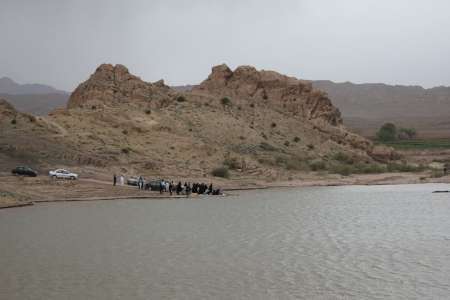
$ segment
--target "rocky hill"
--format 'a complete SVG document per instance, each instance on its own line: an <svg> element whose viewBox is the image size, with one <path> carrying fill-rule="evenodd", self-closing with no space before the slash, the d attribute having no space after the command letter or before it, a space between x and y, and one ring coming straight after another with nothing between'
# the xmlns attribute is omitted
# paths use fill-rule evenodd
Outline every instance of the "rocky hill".
<svg viewBox="0 0 450 300"><path fill-rule="evenodd" d="M313 88L311 83L282 75L272 71L257 71L254 67L242 66L233 71L224 65L214 67L209 77L192 91L178 92L165 85L163 81L148 83L133 75L123 65L104 65L98 67L96 71L72 93L66 109L55 110L47 117L36 118L16 111L5 103L1 109L8 118L2 118L0 137L1 154L10 164L17 163L26 158L40 168L60 165L87 166L130 174L148 174L166 176L208 176L214 168L225 166L232 170L232 177L274 179L291 177L300 172L327 168L340 164L343 159L362 164L373 164L374 160L389 159L390 153L377 153L369 141L347 131L343 125L339 110L334 107L326 94Z"/></svg>

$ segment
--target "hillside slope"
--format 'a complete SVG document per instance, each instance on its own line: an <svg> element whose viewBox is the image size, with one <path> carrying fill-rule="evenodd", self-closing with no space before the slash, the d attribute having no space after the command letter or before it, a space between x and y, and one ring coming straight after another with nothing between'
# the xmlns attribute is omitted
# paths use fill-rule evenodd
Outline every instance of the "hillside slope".
<svg viewBox="0 0 450 300"><path fill-rule="evenodd" d="M177 92L165 85L163 81L148 83L133 75L122 65L105 65L99 66L93 75L72 93L67 108L54 111L47 117L36 118L33 122L25 120L30 116L4 108L4 113L10 115L9 119L4 119L0 137L1 155L20 160L12 149L19 149L22 154L41 168L58 165L89 166L133 174L140 173L153 175L206 176L216 167L227 165L232 169L232 176L271 179L290 176L296 172L309 171L311 162L333 163L337 153L343 153L355 160L364 163L373 162L373 146L369 141L347 131L343 126L339 111L331 103L324 93L314 89L310 83L269 71L258 71L252 67L244 66L232 71L224 65L214 67L207 80L189 92ZM10 123L15 113L20 119L14 124Z"/></svg>

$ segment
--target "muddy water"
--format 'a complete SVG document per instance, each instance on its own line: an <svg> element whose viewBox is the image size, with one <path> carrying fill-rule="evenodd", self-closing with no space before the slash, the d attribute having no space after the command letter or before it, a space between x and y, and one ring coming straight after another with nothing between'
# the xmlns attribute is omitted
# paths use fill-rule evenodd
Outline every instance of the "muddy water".
<svg viewBox="0 0 450 300"><path fill-rule="evenodd" d="M43 204L35 206L0 211L0 299L296 299L450 299L450 194L431 194L433 190L450 188L443 185L410 185L403 186L302 188L243 192L234 197L171 200L140 200Z"/></svg>

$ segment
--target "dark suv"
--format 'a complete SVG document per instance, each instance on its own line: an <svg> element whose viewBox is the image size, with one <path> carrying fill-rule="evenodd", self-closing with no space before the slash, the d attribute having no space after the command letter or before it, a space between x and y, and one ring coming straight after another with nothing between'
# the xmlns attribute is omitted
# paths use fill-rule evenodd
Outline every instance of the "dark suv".
<svg viewBox="0 0 450 300"><path fill-rule="evenodd" d="M21 166L19 166L12 170L12 174L15 175L22 175L26 176L35 177L37 176L37 172L29 167Z"/></svg>
<svg viewBox="0 0 450 300"><path fill-rule="evenodd" d="M150 190L153 191L160 191L161 181L162 180L153 180L155 181L151 181L147 183L146 182L145 188Z"/></svg>

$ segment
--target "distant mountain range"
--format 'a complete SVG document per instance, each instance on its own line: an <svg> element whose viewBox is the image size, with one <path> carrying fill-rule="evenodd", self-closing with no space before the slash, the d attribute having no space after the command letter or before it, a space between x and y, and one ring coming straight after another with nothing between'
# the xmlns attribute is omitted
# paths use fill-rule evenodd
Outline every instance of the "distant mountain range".
<svg viewBox="0 0 450 300"><path fill-rule="evenodd" d="M438 87L427 89L417 86L409 86L378 84L335 83L331 81L313 81L313 86L327 93L335 106L339 108L343 116L345 125L358 133L367 136L373 135L376 129L386 122L392 122L400 126L413 127L419 130L419 135L431 137L450 137L450 87Z"/></svg>
<svg viewBox="0 0 450 300"><path fill-rule="evenodd" d="M67 91L58 90L50 86L41 84L20 84L11 79L12 78L4 77L0 79L0 93L4 94L17 95L43 94L67 94Z"/></svg>
<svg viewBox="0 0 450 300"><path fill-rule="evenodd" d="M38 115L45 115L54 109L60 107L64 107L66 104L70 95L68 92L56 89L50 86L41 84L20 84L7 77L0 78L0 97L9 101L17 110Z"/></svg>

